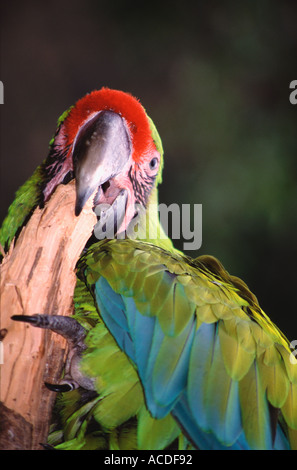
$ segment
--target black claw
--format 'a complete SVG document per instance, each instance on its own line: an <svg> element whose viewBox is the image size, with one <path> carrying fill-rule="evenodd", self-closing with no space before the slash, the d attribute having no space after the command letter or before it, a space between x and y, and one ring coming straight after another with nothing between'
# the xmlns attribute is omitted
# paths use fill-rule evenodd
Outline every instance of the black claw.
<svg viewBox="0 0 297 470"><path fill-rule="evenodd" d="M35 324L39 321L38 320L37 316L19 315L13 315L11 318L12 320L17 321L25 322L33 324Z"/></svg>
<svg viewBox="0 0 297 470"><path fill-rule="evenodd" d="M46 443L45 443L39 443L39 445L40 445L46 450L58 450L56 449L51 445Z"/></svg>
<svg viewBox="0 0 297 470"><path fill-rule="evenodd" d="M54 392L68 392L73 390L75 388L70 384L65 383L63 384L53 384L46 382L44 382L45 386L50 390Z"/></svg>
<svg viewBox="0 0 297 470"><path fill-rule="evenodd" d="M32 326L50 330L55 332L59 334L65 338L69 341L75 346L77 346L79 342L83 342L86 334L85 330L74 318L57 315L36 314L31 316L27 315L14 315L10 318L15 321L25 322L31 324Z"/></svg>

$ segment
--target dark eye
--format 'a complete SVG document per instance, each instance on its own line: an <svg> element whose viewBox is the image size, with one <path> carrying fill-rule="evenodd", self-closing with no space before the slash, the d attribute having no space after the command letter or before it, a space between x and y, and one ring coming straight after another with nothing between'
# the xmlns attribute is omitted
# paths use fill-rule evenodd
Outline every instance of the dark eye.
<svg viewBox="0 0 297 470"><path fill-rule="evenodd" d="M149 166L151 170L153 170L157 168L158 163L158 159L155 157L150 161Z"/></svg>

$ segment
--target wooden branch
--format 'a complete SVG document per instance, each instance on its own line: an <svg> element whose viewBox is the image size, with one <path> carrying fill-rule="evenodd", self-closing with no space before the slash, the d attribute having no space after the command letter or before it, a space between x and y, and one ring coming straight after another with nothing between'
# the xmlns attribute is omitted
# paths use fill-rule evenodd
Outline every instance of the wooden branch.
<svg viewBox="0 0 297 470"><path fill-rule="evenodd" d="M0 369L0 413L0 449L42 449L40 443L46 443L52 409L56 395L44 386L44 380L55 383L60 379L65 359L66 343L62 337L54 333L11 320L12 315L31 315L37 313L68 315L73 314L73 293L76 281L75 266L96 222L96 217L92 210L92 197L78 218L74 216L75 198L75 184L72 182L65 186L60 185L42 210L37 208L17 239L15 246L11 245L9 252L4 258L0 267L0 302L1 322L0 327L5 336L3 340L2 348L4 355Z"/></svg>

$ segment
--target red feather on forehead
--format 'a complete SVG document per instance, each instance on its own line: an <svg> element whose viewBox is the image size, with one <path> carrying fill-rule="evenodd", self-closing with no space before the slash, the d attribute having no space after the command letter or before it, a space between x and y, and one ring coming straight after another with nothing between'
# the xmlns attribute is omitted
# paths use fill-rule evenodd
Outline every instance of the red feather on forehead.
<svg viewBox="0 0 297 470"><path fill-rule="evenodd" d="M67 144L71 146L77 133L84 122L88 120L95 114L102 110L111 110L121 115L126 121L130 134L133 150L132 157L135 162L139 163L142 157L154 150L155 146L151 134L150 125L143 107L137 99L130 94L120 91L103 88L100 90L94 91L79 100L71 110L64 123L64 134L67 140Z"/></svg>

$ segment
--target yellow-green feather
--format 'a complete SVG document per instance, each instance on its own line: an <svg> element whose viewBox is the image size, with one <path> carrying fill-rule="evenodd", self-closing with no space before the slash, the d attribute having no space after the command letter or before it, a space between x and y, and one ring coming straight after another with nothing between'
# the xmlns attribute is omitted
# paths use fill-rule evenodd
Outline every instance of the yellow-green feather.
<svg viewBox="0 0 297 470"><path fill-rule="evenodd" d="M227 378L220 390L220 417L221 423L228 416L227 395L233 381L238 382L242 417L242 424L248 443L255 448L264 448L269 442L270 437L265 433L270 425L267 413L261 412L268 407L267 399L272 406L281 410L289 435L295 436L294 431L297 427L297 403L296 396L297 370L290 362L290 351L288 342L284 336L259 307L257 300L244 283L228 274L213 258L202 257L193 261L177 252L169 253L154 245L136 240L111 240L102 242L88 252L79 269L87 279L98 279L103 276L115 292L125 297L133 297L136 307L141 314L156 317L166 337L178 337L192 318L196 317L197 329L204 323L217 324L222 356L222 364L225 369L221 375ZM209 403L215 399L215 386L209 389ZM204 392L207 404L207 387ZM167 375L163 370L164 383ZM94 285L94 280L89 284Z"/></svg>

